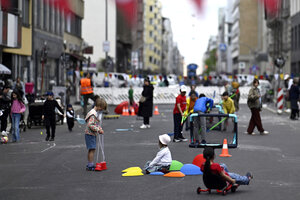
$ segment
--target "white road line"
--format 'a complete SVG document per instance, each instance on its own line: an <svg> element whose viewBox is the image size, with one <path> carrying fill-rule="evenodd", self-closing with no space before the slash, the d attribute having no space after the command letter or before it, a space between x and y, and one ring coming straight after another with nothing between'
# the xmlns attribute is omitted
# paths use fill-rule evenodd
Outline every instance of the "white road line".
<svg viewBox="0 0 300 200"><path fill-rule="evenodd" d="M41 153L42 153L50 149L55 147L56 145L54 142L53 145L41 151Z"/></svg>

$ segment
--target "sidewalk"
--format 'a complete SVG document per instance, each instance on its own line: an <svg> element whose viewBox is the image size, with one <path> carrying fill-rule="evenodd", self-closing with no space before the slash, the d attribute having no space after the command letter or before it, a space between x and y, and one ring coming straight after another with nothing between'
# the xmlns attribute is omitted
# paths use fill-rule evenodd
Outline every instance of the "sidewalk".
<svg viewBox="0 0 300 200"><path fill-rule="evenodd" d="M283 109L282 113L280 114L277 113L277 108L275 103L270 103L268 104L263 104L263 109L265 109L275 114L288 116L290 115L290 111L286 109Z"/></svg>

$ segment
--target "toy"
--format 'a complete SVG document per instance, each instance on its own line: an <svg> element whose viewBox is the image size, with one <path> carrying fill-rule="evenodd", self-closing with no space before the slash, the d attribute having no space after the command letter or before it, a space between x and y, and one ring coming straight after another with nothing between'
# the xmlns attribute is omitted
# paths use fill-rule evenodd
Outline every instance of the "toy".
<svg viewBox="0 0 300 200"><path fill-rule="evenodd" d="M8 137L6 136L0 138L1 143L5 144L8 143Z"/></svg>

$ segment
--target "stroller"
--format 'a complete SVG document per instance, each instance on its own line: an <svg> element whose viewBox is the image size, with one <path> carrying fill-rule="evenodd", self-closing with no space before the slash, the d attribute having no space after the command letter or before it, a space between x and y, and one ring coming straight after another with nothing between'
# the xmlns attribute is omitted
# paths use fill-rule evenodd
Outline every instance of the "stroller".
<svg viewBox="0 0 300 200"><path fill-rule="evenodd" d="M29 113L27 121L27 127L30 129L33 125L37 126L38 124L39 126L43 125L42 114L43 106L43 102L36 102L29 105Z"/></svg>

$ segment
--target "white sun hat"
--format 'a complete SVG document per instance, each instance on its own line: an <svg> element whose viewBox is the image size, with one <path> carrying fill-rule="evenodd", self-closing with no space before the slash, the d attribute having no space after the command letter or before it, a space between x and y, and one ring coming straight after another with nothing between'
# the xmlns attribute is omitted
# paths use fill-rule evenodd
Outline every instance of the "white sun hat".
<svg viewBox="0 0 300 200"><path fill-rule="evenodd" d="M159 140L162 144L167 145L171 140L170 136L166 134L161 135L159 136Z"/></svg>
<svg viewBox="0 0 300 200"><path fill-rule="evenodd" d="M180 91L183 92L187 92L187 87L185 85L181 85L180 87Z"/></svg>

